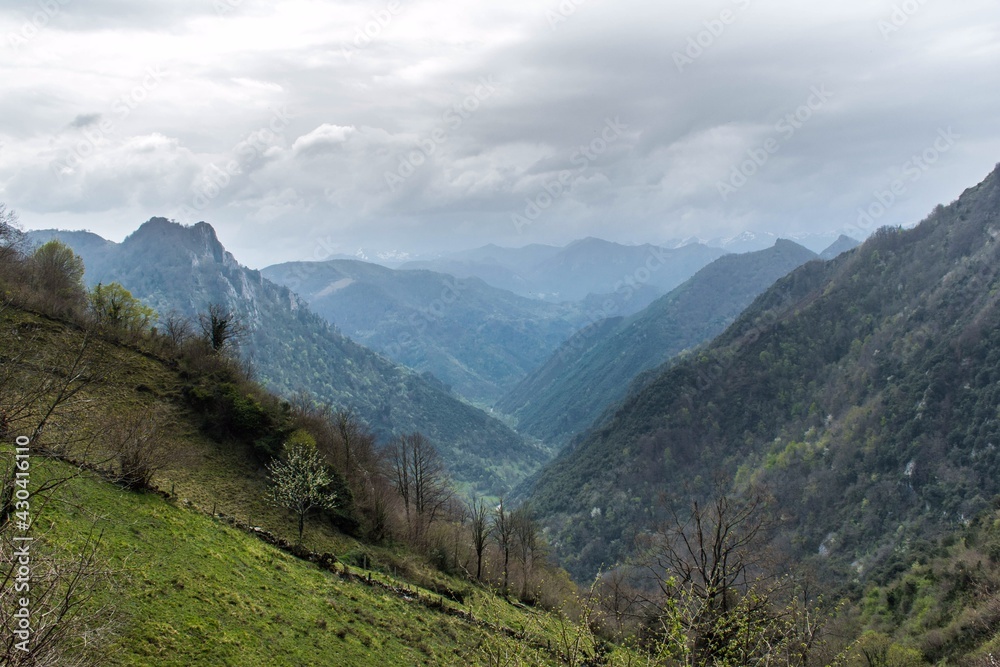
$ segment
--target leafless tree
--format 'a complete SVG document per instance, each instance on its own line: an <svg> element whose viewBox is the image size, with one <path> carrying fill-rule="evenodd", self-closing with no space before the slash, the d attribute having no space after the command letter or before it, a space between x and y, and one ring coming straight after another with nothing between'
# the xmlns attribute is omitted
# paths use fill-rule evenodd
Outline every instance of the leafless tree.
<svg viewBox="0 0 1000 667"><path fill-rule="evenodd" d="M778 655L782 665L808 665L811 652L821 644L820 634L827 618L805 591L801 598L789 593L797 589L791 577L776 575L766 544L768 495L759 489L740 497L721 492L707 502L694 501L684 517L674 512L669 523L644 541L645 568L659 596L641 598L661 628L667 653L695 664L717 663L751 665L777 664Z"/></svg>
<svg viewBox="0 0 1000 667"><path fill-rule="evenodd" d="M344 475L349 479L354 475L356 467L370 461L374 449L375 437L353 409L342 408L335 411L332 415L332 420L339 438L340 449L342 454Z"/></svg>
<svg viewBox="0 0 1000 667"><path fill-rule="evenodd" d="M473 545L476 556L476 581L482 581L482 567L484 555L490 534L490 524L489 520L490 514L489 508L486 502L479 498L473 498L467 511L470 517L470 527Z"/></svg>
<svg viewBox="0 0 1000 667"><path fill-rule="evenodd" d="M402 499L410 537L415 544L422 544L427 529L439 516L453 494L443 462L433 445L420 433L395 437L390 447L390 457L396 489Z"/></svg>
<svg viewBox="0 0 1000 667"><path fill-rule="evenodd" d="M513 514L505 505L505 501L502 496L493 514L493 524L491 533L500 550L503 566L503 594L507 596L509 587L509 567L510 555L513 545L515 526Z"/></svg>
<svg viewBox="0 0 1000 667"><path fill-rule="evenodd" d="M108 449L109 458L116 463L115 479L127 488L136 490L149 488L154 475L171 464L179 462L182 452L178 451L176 443L169 442L164 432L165 409L161 407L149 407L111 416L104 424L102 441Z"/></svg>
<svg viewBox="0 0 1000 667"><path fill-rule="evenodd" d="M221 304L214 303L209 305L207 311L199 315L198 321L205 340L213 351L219 353L226 352L239 343L242 338L246 336L248 331L245 325L235 313Z"/></svg>
<svg viewBox="0 0 1000 667"><path fill-rule="evenodd" d="M64 472L46 475L41 482L34 485L27 500L14 503L11 509L18 511L0 516L0 664L11 667L82 667L103 664L108 657L103 648L115 617L115 597L107 595L114 583L113 574L100 554L101 535L94 524L74 551L52 549L45 533L38 533L39 519L64 486L80 476L80 470L67 467ZM28 460L5 455L0 462L0 479L6 489L24 465L30 465L30 454ZM29 631L25 633L23 600L28 601ZM28 438L20 438L17 444L30 452ZM103 590L105 602L98 602L97 594Z"/></svg>
<svg viewBox="0 0 1000 667"><path fill-rule="evenodd" d="M101 534L91 532L75 555L56 554L42 548L42 541L32 542L30 596L30 637L22 633L20 600L25 594L17 589L20 567L18 551L24 542L13 542L12 530L3 530L0 540L4 543L0 555L0 663L8 667L81 667L104 664L107 656L102 647L109 635L114 616L114 603L96 603L96 594L107 587L112 577L100 555Z"/></svg>
<svg viewBox="0 0 1000 667"><path fill-rule="evenodd" d="M10 257L20 254L24 243L24 232L21 230L17 214L12 210L7 208L5 204L0 201L0 261L6 260Z"/></svg>
<svg viewBox="0 0 1000 667"><path fill-rule="evenodd" d="M169 313L163 321L163 327L164 333L175 347L181 347L194 335L194 328L191 320L186 317L174 311Z"/></svg>
<svg viewBox="0 0 1000 667"><path fill-rule="evenodd" d="M513 525L513 535L516 547L515 556L520 566L522 578L521 595L521 600L528 600L528 590L534 567L534 561L538 547L538 526L529 504L524 504L515 509L511 516L511 521Z"/></svg>

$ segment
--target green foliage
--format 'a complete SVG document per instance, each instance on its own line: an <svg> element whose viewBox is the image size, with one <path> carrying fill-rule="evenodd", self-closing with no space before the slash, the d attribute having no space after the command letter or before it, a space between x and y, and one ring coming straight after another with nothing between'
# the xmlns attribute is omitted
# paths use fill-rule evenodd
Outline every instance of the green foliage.
<svg viewBox="0 0 1000 667"><path fill-rule="evenodd" d="M292 429L288 405L279 401L275 397L264 394L260 389L233 377L216 383L210 378L203 378L198 384L185 386L184 392L190 404L204 416L204 428L218 439L234 438L252 443L262 458L270 458L279 454L282 442Z"/></svg>
<svg viewBox="0 0 1000 667"><path fill-rule="evenodd" d="M157 314L153 309L143 304L119 283L115 282L106 285L99 283L88 294L89 311L98 327L107 332L114 334L126 334L134 337L149 330L157 320Z"/></svg>
<svg viewBox="0 0 1000 667"><path fill-rule="evenodd" d="M815 565L827 582L890 581L924 558L919 545L929 537L956 528L977 515L1000 490L1000 371L1000 306L993 294L1000 282L1000 170L949 207L940 209L913 230L883 230L858 249L827 263L809 262L778 282L709 345L648 377L622 404L539 475L531 493L535 506L548 523L562 560L580 578L587 578L603 563L616 563L630 551L634 536L654 524L673 507L674 496L703 494L717 478L767 485L774 494L781 522L774 539L790 557Z"/></svg>
<svg viewBox="0 0 1000 667"><path fill-rule="evenodd" d="M69 315L76 312L84 299L84 288L83 284L84 268L83 260L73 252L71 248L57 240L52 240L37 248L29 257L26 268L31 278L31 284L36 293L34 299L44 309L59 316Z"/></svg>

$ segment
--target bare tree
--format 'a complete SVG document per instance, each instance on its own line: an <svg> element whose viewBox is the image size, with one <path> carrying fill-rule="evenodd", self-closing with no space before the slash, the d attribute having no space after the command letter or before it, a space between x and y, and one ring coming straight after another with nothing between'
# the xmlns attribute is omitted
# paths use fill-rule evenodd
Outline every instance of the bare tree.
<svg viewBox="0 0 1000 667"><path fill-rule="evenodd" d="M155 474L180 458L175 444L168 441L164 433L164 413L162 408L151 407L115 415L104 426L104 436L102 440L109 449L109 455L116 463L115 479L127 488L136 490L149 488Z"/></svg>
<svg viewBox="0 0 1000 667"><path fill-rule="evenodd" d="M0 607L0 663L8 667L81 667L104 664L108 655L102 648L108 636L114 616L114 603L97 603L95 597L100 590L105 589L110 578L106 565L100 557L101 534L90 533L75 555L55 554L41 550L39 541L33 542L30 599L31 634L25 634L20 601L26 594L17 591L20 572L19 549L23 548L24 542L14 542L11 530L0 531Z"/></svg>
<svg viewBox="0 0 1000 667"><path fill-rule="evenodd" d="M0 202L0 261L5 260L12 256L20 254L24 241L24 232L21 230L18 217L15 211L8 209L4 203Z"/></svg>
<svg viewBox="0 0 1000 667"><path fill-rule="evenodd" d="M780 654L782 664L808 665L810 652L821 644L819 636L825 619L806 593L801 601L784 593L794 588L791 578L774 576L765 543L767 496L758 490L742 498L721 492L706 504L695 500L685 518L674 512L669 523L645 541L646 569L660 597L643 599L661 629L662 653L685 664L728 664L757 665L774 664Z"/></svg>
<svg viewBox="0 0 1000 667"><path fill-rule="evenodd" d="M80 470L67 468L65 472L48 475L39 483L33 485L30 495L18 494L13 508L18 512L0 515L0 664L10 667L81 667L104 664L108 654L103 649L114 618L115 606L114 597L106 595L114 579L99 551L102 536L93 525L74 551L51 549L45 534L38 534L39 519L60 488L80 476ZM19 456L4 456L0 461L0 478L5 489L14 485L18 472L31 465L31 440L21 436L16 443ZM107 602L96 601L99 591ZM30 557L30 566L25 565L24 556Z"/></svg>
<svg viewBox="0 0 1000 667"><path fill-rule="evenodd" d="M220 353L227 351L241 340L247 333L247 329L235 313L227 309L222 304L214 303L208 306L207 312L199 315L199 325L206 341L213 351Z"/></svg>
<svg viewBox="0 0 1000 667"><path fill-rule="evenodd" d="M163 322L163 328L164 332L167 337L175 347L181 347L193 336L194 330L192 322L190 319L174 311L168 313Z"/></svg>
<svg viewBox="0 0 1000 667"><path fill-rule="evenodd" d="M511 511L505 507L505 499L501 496L499 503L494 512L493 517L492 535L496 541L502 555L503 571L503 594L507 596L509 587L509 565L510 555L513 545L513 540L515 525Z"/></svg>
<svg viewBox="0 0 1000 667"><path fill-rule="evenodd" d="M528 504L524 504L515 509L511 516L513 527L513 532L516 548L515 555L520 566L522 576L521 599L526 601L528 597L528 590L534 566L534 560L538 546L538 525Z"/></svg>
<svg viewBox="0 0 1000 667"><path fill-rule="evenodd" d="M335 411L332 416L332 421L339 437L341 450L343 458L343 467L345 476L351 479L357 466L364 463L374 449L375 437L353 409L342 408Z"/></svg>
<svg viewBox="0 0 1000 667"><path fill-rule="evenodd" d="M476 556L476 581L482 581L482 567L484 555L490 534L490 525L489 520L490 512L487 503L479 498L473 498L467 511L470 517L470 527L473 545Z"/></svg>
<svg viewBox="0 0 1000 667"><path fill-rule="evenodd" d="M408 529L415 544L421 544L428 528L432 525L453 495L449 480L442 460L433 445L419 432L395 438L390 447L390 456L396 488L403 502Z"/></svg>

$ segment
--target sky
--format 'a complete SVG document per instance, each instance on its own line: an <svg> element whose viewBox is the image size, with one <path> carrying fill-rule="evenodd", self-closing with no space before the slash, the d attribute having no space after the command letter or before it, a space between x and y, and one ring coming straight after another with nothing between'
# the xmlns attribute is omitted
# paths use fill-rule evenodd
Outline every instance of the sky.
<svg viewBox="0 0 1000 667"><path fill-rule="evenodd" d="M423 254L485 245L563 244L590 235L624 243L721 238L752 229L787 236L837 231L861 238L882 225L913 224L985 177L1000 160L1000 5L994 0L843 0L833 3L751 0L680 1L526 0L447 2L440 0L9 0L0 9L0 200L19 213L24 228L87 229L118 242L151 216L212 224L229 250L250 267L366 250Z"/></svg>

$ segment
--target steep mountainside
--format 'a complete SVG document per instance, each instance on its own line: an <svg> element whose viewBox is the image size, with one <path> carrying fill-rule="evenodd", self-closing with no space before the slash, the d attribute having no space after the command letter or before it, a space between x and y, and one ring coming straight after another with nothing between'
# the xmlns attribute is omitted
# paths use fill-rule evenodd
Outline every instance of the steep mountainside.
<svg viewBox="0 0 1000 667"><path fill-rule="evenodd" d="M578 333L558 350L550 359L510 392L496 405L499 410L517 417L519 429L554 445L562 445L574 434L588 427L606 409L624 396L630 383L639 373L654 368L686 349L699 344L721 333L754 298L791 270L816 257L814 253L790 241L779 240L772 248L748 254L723 256L704 268L683 284L632 317L601 321Z"/></svg>
<svg viewBox="0 0 1000 667"><path fill-rule="evenodd" d="M287 289L265 279L260 273L243 267L223 248L211 226L203 222L188 228L162 218L153 218L120 244L104 245L92 241L80 245L78 233L34 232L31 237L37 241L56 236L78 251L87 266L85 279L90 285L117 281L164 316L173 311L189 317L205 311L210 303L220 303L237 314L250 331L243 347L268 387L287 395L303 389L332 404L352 407L383 436L419 430L435 443L456 479L498 492L546 458L541 451L525 443L503 424L453 396L439 383L401 367L340 334Z"/></svg>
<svg viewBox="0 0 1000 667"><path fill-rule="evenodd" d="M350 337L418 371L430 372L473 402L491 404L547 358L550 353L579 327L581 318L577 308L524 298L491 286L476 278L458 279L445 274L419 270L395 271L378 265L356 261L336 260L323 262L294 262L268 267L261 272L265 277L293 290L308 302L312 310L327 319Z"/></svg>
<svg viewBox="0 0 1000 667"><path fill-rule="evenodd" d="M478 277L487 283L523 295L557 302L582 301L590 295L613 296L626 295L633 298L619 298L615 314L626 315L638 311L654 298L671 290L710 262L724 254L723 250L696 244L670 249L650 245L628 246L589 237L555 250L550 246L529 246L519 249L489 247L437 260L406 263L400 269L429 269L461 277Z"/></svg>
<svg viewBox="0 0 1000 667"><path fill-rule="evenodd" d="M626 555L636 533L650 527L680 494L707 492L720 477L739 490L753 484L766 485L775 499L776 545L842 576L879 578L897 574L913 564L915 544L970 520L1000 492L1000 182L1000 168L949 207L939 207L914 230L882 229L856 250L827 263L810 262L775 284L710 346L670 366L626 399L620 409L583 441L548 466L535 481L532 495L536 508L547 517L557 549L578 576L590 576L601 565Z"/></svg>

